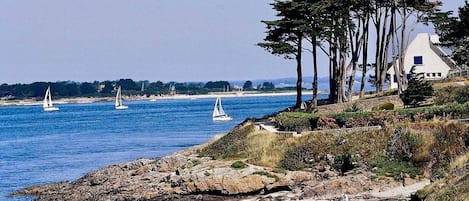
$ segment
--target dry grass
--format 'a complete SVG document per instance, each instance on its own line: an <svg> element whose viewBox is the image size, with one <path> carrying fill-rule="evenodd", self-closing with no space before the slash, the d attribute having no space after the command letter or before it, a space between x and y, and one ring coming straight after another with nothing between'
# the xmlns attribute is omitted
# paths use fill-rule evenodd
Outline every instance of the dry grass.
<svg viewBox="0 0 469 201"><path fill-rule="evenodd" d="M450 165L450 170L453 171L455 170L464 168L464 167L469 165L469 153L466 153L466 154L456 158Z"/></svg>
<svg viewBox="0 0 469 201"><path fill-rule="evenodd" d="M461 83L464 83L465 85L469 85L469 79L467 78L462 77L459 77L448 80L444 80L436 82L432 82L434 83L432 85L434 89L440 89L451 86L461 86L460 82Z"/></svg>
<svg viewBox="0 0 469 201"><path fill-rule="evenodd" d="M413 160L415 164L420 164L424 165L424 163L430 162L432 158L432 148L434 144L434 140L433 133L428 131L422 131L414 134L420 135L419 136L422 141L420 145L416 147L414 155L415 155Z"/></svg>
<svg viewBox="0 0 469 201"><path fill-rule="evenodd" d="M262 132L255 132L248 135L247 152L248 162L253 164L270 167L275 167L276 164L284 157L284 153L285 147L287 143L284 144L278 143L280 136L269 132L264 131ZM290 140L287 139L287 141L292 141Z"/></svg>
<svg viewBox="0 0 469 201"><path fill-rule="evenodd" d="M469 197L469 152L456 158L450 165L450 170L448 175L444 178L437 180L432 184L427 186L423 189L418 191L417 195L422 199L430 201L451 200L460 201L467 200Z"/></svg>

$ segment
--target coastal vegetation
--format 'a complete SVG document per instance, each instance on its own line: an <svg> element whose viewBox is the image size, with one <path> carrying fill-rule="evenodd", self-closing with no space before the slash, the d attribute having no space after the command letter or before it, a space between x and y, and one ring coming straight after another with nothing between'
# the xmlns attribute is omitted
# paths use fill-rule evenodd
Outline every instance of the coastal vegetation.
<svg viewBox="0 0 469 201"><path fill-rule="evenodd" d="M297 88L297 98L294 108L301 108L301 94L303 70L302 61L304 53L312 55L313 81L312 85L313 91L317 90L317 82L318 62L319 58L325 58L329 60L329 65L320 67L329 69L329 101L333 103L352 102L353 86L356 81L361 83L359 95L364 97L364 85L367 73L371 73L370 81L376 88L377 94L384 91L387 79L387 72L391 68L400 75L395 78L398 84L398 94L404 93L408 86L407 73L404 68L404 62L409 39L413 33L415 26L421 23L435 22L437 32L442 36L444 42L455 49L453 56L461 66L467 65L467 41L468 9L467 1L459 11L459 17L453 17L451 12L440 12L441 1L376 1L372 0L350 1L315 1L293 0L282 1L278 0L271 4L276 13L277 19L261 21L266 25L266 35L263 42L257 44L274 55L281 56L287 59L292 59L296 60ZM317 93L314 91L308 110L313 112L317 106ZM358 70L362 72L361 80L356 80ZM374 48L369 48L370 44L374 44Z"/></svg>
<svg viewBox="0 0 469 201"><path fill-rule="evenodd" d="M469 149L469 125L465 122L456 120L469 118L469 102L460 99L461 95L466 97L469 86L447 86L441 88L437 88L435 93L441 96L433 98L434 103L425 106L406 108L394 108L394 104L387 102L377 104L372 110L361 108L355 104L348 111L328 113L281 112L271 118L274 124L281 132L273 133L257 129L255 124L248 122L238 126L226 135L208 145L198 153L202 156L207 156L220 160L243 160L250 164L257 165L279 170L323 172L326 178L352 174L360 174L364 171L371 172L371 179L376 181L391 179L395 181L404 183L410 179L417 180L427 178L436 183L420 191L416 195L419 199L442 200L462 200L467 193L464 189L469 188L467 177L467 153ZM302 133L295 137L295 133Z"/></svg>
<svg viewBox="0 0 469 201"><path fill-rule="evenodd" d="M50 85L54 97L64 98L73 97L105 97L114 96L117 86L121 86L124 95L162 95L183 94L192 95L207 94L211 92L226 92L239 90L250 91L273 91L292 90L289 88L276 88L272 82L265 81L254 87L252 81L248 80L242 88L235 86L227 81L190 82L172 82L164 83L160 81L155 82L143 81L135 81L131 79L122 79L113 81L76 82L70 81L46 82L36 82L29 84L0 84L0 98L5 99L43 98L45 90Z"/></svg>
<svg viewBox="0 0 469 201"><path fill-rule="evenodd" d="M79 195L91 195L90 188L97 196L118 196L122 193L128 193L129 199L144 195L143 200L156 200L171 193L179 195L244 195L278 191L282 189L313 189L309 197L322 193L316 187L326 190L326 182L335 179L341 191L353 181L362 187L361 193L371 190L370 184L397 183L404 185L427 178L432 184L417 192L415 199L436 200L464 200L468 195L469 125L466 121L469 117L469 85L434 87L416 76L407 82L405 74L398 78L399 88L397 92L402 100L400 105L387 101L370 102L365 106L359 103L367 99L363 97L342 110L313 112L312 108L318 108L317 91L317 59L318 49L328 56L330 75L330 103L351 102L352 86L357 69L360 65L364 74L369 66L374 69L373 83L382 95L387 70L393 65L396 72L403 72L396 63L402 64L405 47L403 42L408 35L407 24L410 15L418 16L417 21L434 16L439 1L313 1L289 0L275 1L272 5L280 19L271 21L263 21L267 27L265 42L257 44L273 54L296 60L297 82L297 98L294 109L301 108L302 56L304 50L313 53L314 80L312 84L315 92L306 112L288 109L262 119L248 119L224 135L205 145L201 145L184 152L154 160L141 160L136 163L117 165L87 175L76 182L59 184L59 188L53 185L44 187L42 194L52 196L68 196L73 192ZM191 88L185 92L189 94L225 90L231 86L226 80L206 83L148 83L148 89L161 94L169 94L172 90L183 91L184 87ZM115 85L121 85L129 93L139 93L139 83L129 80L87 83L83 89L104 95L111 93ZM369 64L367 60L369 36L371 27L376 31L376 46L375 63ZM266 82L258 85L257 90L273 90L273 84ZM275 127L279 132L270 132L261 128L265 123ZM249 81L244 84L245 89L254 90L253 83ZM121 178L142 182L129 185ZM41 190L29 192L27 188L25 194L41 194ZM82 85L69 83L81 90ZM41 83L39 88L51 83ZM344 183L340 183L340 178L346 178ZM23 97L35 97L26 93ZM359 65L359 57L364 58ZM132 170L131 175L124 170ZM360 95L364 95L362 86ZM307 40L310 50L305 44Z"/></svg>

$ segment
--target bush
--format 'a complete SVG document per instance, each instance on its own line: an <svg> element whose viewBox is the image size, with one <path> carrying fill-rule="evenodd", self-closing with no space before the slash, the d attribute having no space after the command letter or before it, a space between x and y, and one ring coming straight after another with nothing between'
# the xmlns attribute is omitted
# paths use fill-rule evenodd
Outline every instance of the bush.
<svg viewBox="0 0 469 201"><path fill-rule="evenodd" d="M378 106L378 110L394 110L394 104L389 102L385 103L384 103Z"/></svg>
<svg viewBox="0 0 469 201"><path fill-rule="evenodd" d="M404 106L411 106L415 107L419 105L428 98L433 95L433 90L432 86L429 82L424 80L422 75L421 74L417 74L414 72L415 68L415 66L413 66L410 71L411 75L411 78L408 83L407 89L403 91L400 95L400 97L402 100L404 104Z"/></svg>
<svg viewBox="0 0 469 201"><path fill-rule="evenodd" d="M405 118L404 117L397 113L393 112L376 112L371 114L368 120L368 125L373 126L385 126L387 122L393 124L401 121Z"/></svg>
<svg viewBox="0 0 469 201"><path fill-rule="evenodd" d="M419 169L412 165L412 163L404 161L398 159L388 158L381 156L376 156L378 157L374 157L371 163L371 168L376 170L373 172L380 176L391 176L395 179L398 180L402 180L402 174L409 174L411 178L415 178L418 175L422 174L422 173Z"/></svg>
<svg viewBox="0 0 469 201"><path fill-rule="evenodd" d="M313 118L313 117L305 115L296 115L299 113L280 113L280 114L276 116L276 123L278 127L282 130L289 131L296 131L311 130L312 126L311 122Z"/></svg>
<svg viewBox="0 0 469 201"><path fill-rule="evenodd" d="M234 162L231 166L232 168L237 169L242 169L248 167L248 165L241 161L238 161Z"/></svg>
<svg viewBox="0 0 469 201"><path fill-rule="evenodd" d="M467 102L469 102L469 86L460 86L456 87L454 86L450 86L437 90L435 93L435 102L437 105L441 105L449 103L454 102L461 104L463 104Z"/></svg>
<svg viewBox="0 0 469 201"><path fill-rule="evenodd" d="M348 171L353 169L354 168L354 164L353 166L351 156L349 153L345 153L345 154L337 156L334 160L334 164L332 164L332 167L342 173L342 175Z"/></svg>
<svg viewBox="0 0 469 201"><path fill-rule="evenodd" d="M339 128L338 123L337 125L336 119L324 116L321 116L317 121L316 125L316 129L321 130L331 129L335 129Z"/></svg>
<svg viewBox="0 0 469 201"><path fill-rule="evenodd" d="M313 159L316 154L312 149L312 147L305 144L297 147L293 147L288 150L287 151L283 160L280 161L279 166L280 168L292 171L299 170L304 169L302 168L312 167L312 163L311 159Z"/></svg>
<svg viewBox="0 0 469 201"><path fill-rule="evenodd" d="M426 134L424 130L417 133L407 129L398 128L394 132L390 137L389 140L388 152L390 156L392 156L406 162L411 162L415 165L421 166L425 166L427 162L431 160L430 148L433 142L431 134Z"/></svg>
<svg viewBox="0 0 469 201"><path fill-rule="evenodd" d="M344 108L344 112L357 112L362 111L362 108L360 107L355 103L353 103L352 106L345 109Z"/></svg>
<svg viewBox="0 0 469 201"><path fill-rule="evenodd" d="M348 119L346 123L345 124L346 128L363 127L368 125L368 122L363 118L361 117L357 119L352 118Z"/></svg>

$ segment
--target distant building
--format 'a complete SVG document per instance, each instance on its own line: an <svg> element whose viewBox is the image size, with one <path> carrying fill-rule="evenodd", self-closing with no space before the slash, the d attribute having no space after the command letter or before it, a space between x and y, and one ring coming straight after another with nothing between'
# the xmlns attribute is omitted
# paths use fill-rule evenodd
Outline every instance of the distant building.
<svg viewBox="0 0 469 201"><path fill-rule="evenodd" d="M98 87L98 92L100 92L105 88L105 84L104 83L100 83Z"/></svg>
<svg viewBox="0 0 469 201"><path fill-rule="evenodd" d="M439 37L436 35L431 35L431 36L427 33L419 33L415 38L409 45L406 52L404 62L404 66L406 74L407 79L410 79L410 71L413 66L415 66L415 73L423 73L424 79L427 80L434 80L443 79L447 77L449 71L452 70L458 69L455 63L439 46ZM393 66L387 71L390 76L390 88L395 89L398 87L397 82L397 78L394 71Z"/></svg>

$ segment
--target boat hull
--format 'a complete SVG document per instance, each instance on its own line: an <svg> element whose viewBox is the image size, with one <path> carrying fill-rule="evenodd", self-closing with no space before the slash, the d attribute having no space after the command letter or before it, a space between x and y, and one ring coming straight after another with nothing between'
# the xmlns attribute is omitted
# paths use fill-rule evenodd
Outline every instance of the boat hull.
<svg viewBox="0 0 469 201"><path fill-rule="evenodd" d="M56 107L44 107L44 109L43 107L44 111L48 112L53 111L57 111L60 109Z"/></svg>
<svg viewBox="0 0 469 201"><path fill-rule="evenodd" d="M123 110L128 109L128 106L122 105L120 106L116 106L115 109L118 110Z"/></svg>
<svg viewBox="0 0 469 201"><path fill-rule="evenodd" d="M225 116L218 116L212 117L213 121L231 121L232 119L232 117L227 115L223 115Z"/></svg>

